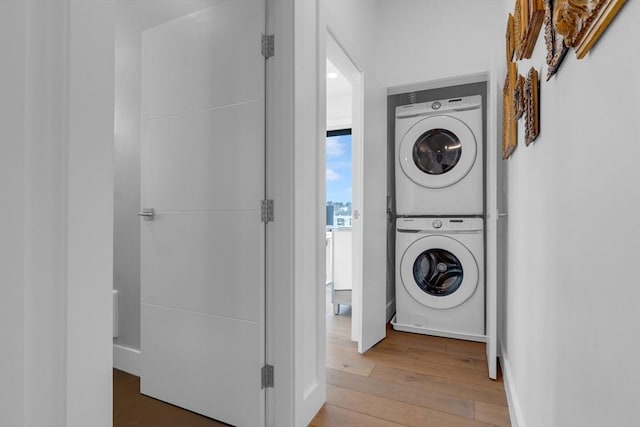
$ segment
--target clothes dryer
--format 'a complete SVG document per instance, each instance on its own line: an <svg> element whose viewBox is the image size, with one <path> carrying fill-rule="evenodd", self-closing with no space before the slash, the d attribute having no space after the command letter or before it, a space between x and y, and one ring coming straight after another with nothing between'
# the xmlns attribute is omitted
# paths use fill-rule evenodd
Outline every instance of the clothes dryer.
<svg viewBox="0 0 640 427"><path fill-rule="evenodd" d="M443 215L482 215L484 208L484 187L482 99L480 95L441 100L396 107L395 153L396 211L398 216Z"/></svg>
<svg viewBox="0 0 640 427"><path fill-rule="evenodd" d="M485 342L484 241L482 218L467 218L438 217L434 218L398 218L396 224L396 315L391 325L397 330Z"/></svg>

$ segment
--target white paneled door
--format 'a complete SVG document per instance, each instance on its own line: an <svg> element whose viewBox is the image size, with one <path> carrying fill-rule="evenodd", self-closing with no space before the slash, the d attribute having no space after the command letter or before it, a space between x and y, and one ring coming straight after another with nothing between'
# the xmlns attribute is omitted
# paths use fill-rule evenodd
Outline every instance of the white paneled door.
<svg viewBox="0 0 640 427"><path fill-rule="evenodd" d="M141 392L147 395L236 426L264 426L265 396L261 386L261 368L264 364L265 344L264 228L260 208L265 191L264 58L261 53L261 38L265 25L265 0L237 1L212 1L211 7L149 29L142 33L142 208L153 209L154 216L141 218Z"/></svg>

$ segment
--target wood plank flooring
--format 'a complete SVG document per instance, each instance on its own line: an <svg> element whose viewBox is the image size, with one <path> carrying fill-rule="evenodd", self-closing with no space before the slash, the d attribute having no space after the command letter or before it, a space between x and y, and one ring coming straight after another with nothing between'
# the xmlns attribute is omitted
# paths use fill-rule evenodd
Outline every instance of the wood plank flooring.
<svg viewBox="0 0 640 427"><path fill-rule="evenodd" d="M364 427L415 426L427 427L470 426L510 426L507 405L501 375L496 382L488 379L484 344L399 332L387 328L387 338L363 355L357 354L357 345L350 340L350 308L342 306L340 315L335 315L329 300L327 307L327 402L311 423L312 427L335 427L360 426ZM136 426L141 427L216 427L227 425L145 396L139 393L139 378L114 369L113 379L114 401L113 409L114 427Z"/></svg>
<svg viewBox="0 0 640 427"><path fill-rule="evenodd" d="M311 422L312 427L337 426L361 426L365 427L396 426L446 427L451 426L510 426L506 397L500 371L497 381L490 380L487 374L485 344L400 332L388 327L387 338L363 355L358 354L356 344L350 340L350 309L342 307L340 315L334 315L329 301L327 307L327 402Z"/></svg>
<svg viewBox="0 0 640 427"><path fill-rule="evenodd" d="M140 381L139 377L114 369L113 374L113 427L127 427L131 426L142 427L222 427L228 425L152 398L140 394Z"/></svg>

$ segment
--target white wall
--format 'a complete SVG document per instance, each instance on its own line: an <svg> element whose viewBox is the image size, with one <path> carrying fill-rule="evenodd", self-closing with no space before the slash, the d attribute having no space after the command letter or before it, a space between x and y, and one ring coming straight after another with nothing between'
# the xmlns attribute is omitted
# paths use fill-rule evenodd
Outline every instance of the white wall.
<svg viewBox="0 0 640 427"><path fill-rule="evenodd" d="M0 426L21 426L24 422L25 390L24 378L26 365L24 350L25 344L24 294L25 208L24 204L25 134L25 116L26 32L24 28L26 17L26 8L24 3L12 2L2 2L0 6L0 49L4 71L4 76L0 81L0 193L3 199L3 207L0 212L0 278L3 296L0 300L0 340L3 344L3 362L0 366Z"/></svg>
<svg viewBox="0 0 640 427"><path fill-rule="evenodd" d="M377 59L376 66L378 78L385 87L391 87L443 79L486 71L490 70L491 51L497 45L502 47L504 36L503 3L498 1L456 0L400 0L388 1L380 0L378 11L375 54Z"/></svg>
<svg viewBox="0 0 640 427"><path fill-rule="evenodd" d="M70 244L65 240L66 205L66 180L64 175L66 134L64 125L65 111L56 103L64 97L66 88L63 84L65 66L60 57L64 50L64 37L61 29L64 25L64 13L62 8L51 5L44 7L29 5L27 9L26 88L25 161L24 214L25 260L24 269L25 287L25 391L30 398L25 401L25 423L35 425L65 418L64 377L66 365L64 344L68 338L65 333L66 320L65 309L65 262L72 263L71 254L66 258L64 248Z"/></svg>
<svg viewBox="0 0 640 427"><path fill-rule="evenodd" d="M2 66L6 71L0 84L1 174L3 200L1 250L2 290L0 337L3 351L0 387L0 426L106 426L111 424L111 380L110 331L111 327L112 177L111 173L113 92L113 26L110 1L94 1L89 9L75 1L65 2L0 2Z"/></svg>
<svg viewBox="0 0 640 427"><path fill-rule="evenodd" d="M112 356L111 352L112 322L113 248L113 174L114 50L114 6L112 0L98 0L90 2L71 0L69 20L68 133L68 156L63 171L68 173L67 212L67 261L66 265L67 283L66 317L67 337L66 359L67 415L66 426L71 427L91 425L108 427L112 424Z"/></svg>
<svg viewBox="0 0 640 427"><path fill-rule="evenodd" d="M640 40L640 2L629 1L588 56L579 62L571 50L555 77L546 83L545 50L541 34L532 60L519 62L519 72L525 74L532 65L541 73L541 134L531 147L524 147L522 122L519 129L519 144L508 164L508 272L503 353L508 365L513 394L520 409L521 426L640 426L637 404L640 400L640 345L636 325L640 324L640 291L636 267L640 262L640 223L637 219L640 203L638 184L640 180L640 126L640 51L630 47L629 40Z"/></svg>
<svg viewBox="0 0 640 427"><path fill-rule="evenodd" d="M119 291L119 334L114 343L136 350L140 350L140 219L136 214L141 208L140 193L141 189L140 174L140 144L141 62L141 31L136 17L127 3L117 2L116 7L115 83L114 154L114 288Z"/></svg>

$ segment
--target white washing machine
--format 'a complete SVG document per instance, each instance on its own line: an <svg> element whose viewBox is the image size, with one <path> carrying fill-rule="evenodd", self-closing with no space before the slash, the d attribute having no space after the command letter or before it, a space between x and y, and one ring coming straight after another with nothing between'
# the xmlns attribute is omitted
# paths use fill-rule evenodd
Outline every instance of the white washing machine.
<svg viewBox="0 0 640 427"><path fill-rule="evenodd" d="M394 329L403 331L485 342L484 236L483 238L483 218L437 217L433 218L398 218L396 224L396 315L392 322Z"/></svg>
<svg viewBox="0 0 640 427"><path fill-rule="evenodd" d="M448 99L401 106L396 107L395 147L396 211L398 216L439 215L483 215L483 181L484 177L482 123L482 96L476 95L467 97Z"/></svg>

